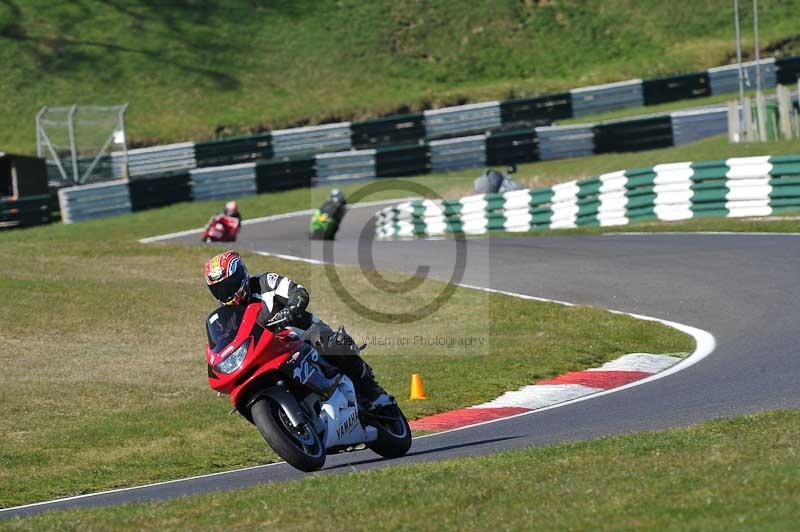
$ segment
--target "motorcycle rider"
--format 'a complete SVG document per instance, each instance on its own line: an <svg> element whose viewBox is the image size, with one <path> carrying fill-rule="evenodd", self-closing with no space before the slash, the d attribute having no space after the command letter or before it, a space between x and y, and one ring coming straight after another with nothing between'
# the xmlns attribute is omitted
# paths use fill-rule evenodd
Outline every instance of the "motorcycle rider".
<svg viewBox="0 0 800 532"><path fill-rule="evenodd" d="M249 276L242 257L236 251L227 251L213 257L206 262L204 271L206 284L214 297L223 305L245 305L259 300L263 305L257 319L262 326L280 320L287 320L278 327L293 326L305 331L304 338L311 341L324 358L352 380L358 396L366 401L372 408L394 403L394 399L376 382L371 367L360 357L359 348L343 328L335 332L317 317L306 310L310 300L308 290L288 278L272 272Z"/></svg>
<svg viewBox="0 0 800 532"><path fill-rule="evenodd" d="M319 210L335 221L337 225L340 225L346 211L346 202L345 197L341 190L337 188L332 189L328 200L325 201L321 206Z"/></svg>
<svg viewBox="0 0 800 532"><path fill-rule="evenodd" d="M232 217L236 218L241 222L242 217L239 211L237 201L231 200L226 203L222 213L223 215Z"/></svg>
<svg viewBox="0 0 800 532"><path fill-rule="evenodd" d="M334 188L331 192L329 198L317 209L313 212L310 224L310 238L313 240L333 240L344 217L346 212L346 203L344 195L339 188Z"/></svg>
<svg viewBox="0 0 800 532"><path fill-rule="evenodd" d="M232 200L226 203L222 212L214 215L210 219L204 232L201 238L202 242L209 242L213 240L228 241L235 241L242 218L238 208L237 202ZM222 230L223 238L211 238L210 234L211 228L220 223L224 229ZM232 223L227 219L234 218L239 222L234 230Z"/></svg>

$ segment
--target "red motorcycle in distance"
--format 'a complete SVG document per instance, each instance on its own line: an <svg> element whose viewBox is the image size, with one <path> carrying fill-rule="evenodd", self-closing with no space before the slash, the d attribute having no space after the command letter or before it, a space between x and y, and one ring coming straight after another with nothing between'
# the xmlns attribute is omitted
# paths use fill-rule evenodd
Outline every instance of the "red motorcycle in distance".
<svg viewBox="0 0 800 532"><path fill-rule="evenodd" d="M303 471L315 471L324 465L327 454L356 450L367 447L383 457L392 458L406 454L411 444L411 433L407 420L395 402L369 408L361 408L351 380L326 361L308 339L318 336L313 326L307 331L283 326L280 321L261 326L256 319L263 305L259 303L223 306L211 313L206 323L208 339L207 351L208 381L212 389L230 396L234 409L255 426L272 449L292 466Z"/></svg>
<svg viewBox="0 0 800 532"><path fill-rule="evenodd" d="M223 214L218 214L211 218L202 236L202 242L227 242L236 240L241 224L240 220L236 217Z"/></svg>

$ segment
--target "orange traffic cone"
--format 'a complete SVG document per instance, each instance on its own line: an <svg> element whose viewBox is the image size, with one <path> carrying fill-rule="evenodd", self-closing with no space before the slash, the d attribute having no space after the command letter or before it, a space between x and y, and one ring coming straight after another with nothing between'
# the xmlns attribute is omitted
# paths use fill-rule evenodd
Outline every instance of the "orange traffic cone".
<svg viewBox="0 0 800 532"><path fill-rule="evenodd" d="M426 396L424 386L421 375L419 373L415 373L411 375L410 396L410 400L423 400L427 399Z"/></svg>

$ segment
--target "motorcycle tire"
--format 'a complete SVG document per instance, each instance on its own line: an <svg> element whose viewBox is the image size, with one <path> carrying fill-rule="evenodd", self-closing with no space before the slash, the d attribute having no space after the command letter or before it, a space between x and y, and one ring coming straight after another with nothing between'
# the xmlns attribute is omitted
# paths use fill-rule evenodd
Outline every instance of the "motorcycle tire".
<svg viewBox="0 0 800 532"><path fill-rule="evenodd" d="M289 464L302 471L309 472L320 469L325 463L326 456L325 447L309 422L305 424L300 431L294 428L280 405L274 400L268 397L264 397L253 404L251 408L251 415L254 423L265 440L274 451Z"/></svg>
<svg viewBox="0 0 800 532"><path fill-rule="evenodd" d="M376 414L367 414L367 423L377 429L378 439L367 444L368 448L385 458L396 458L405 455L408 451L412 443L411 432L408 422L400 408L396 405L381 408Z"/></svg>
<svg viewBox="0 0 800 532"><path fill-rule="evenodd" d="M338 226L334 225L333 225L326 230L324 237L325 240L335 240L335 236L338 230Z"/></svg>

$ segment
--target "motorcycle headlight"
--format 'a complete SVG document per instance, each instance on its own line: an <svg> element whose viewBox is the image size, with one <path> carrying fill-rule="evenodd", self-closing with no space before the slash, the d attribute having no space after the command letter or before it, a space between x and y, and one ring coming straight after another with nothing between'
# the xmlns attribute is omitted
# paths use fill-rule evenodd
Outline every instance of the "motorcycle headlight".
<svg viewBox="0 0 800 532"><path fill-rule="evenodd" d="M236 349L214 367L215 370L224 374L229 374L237 370L241 367L247 353L250 343L250 338L244 342Z"/></svg>

